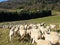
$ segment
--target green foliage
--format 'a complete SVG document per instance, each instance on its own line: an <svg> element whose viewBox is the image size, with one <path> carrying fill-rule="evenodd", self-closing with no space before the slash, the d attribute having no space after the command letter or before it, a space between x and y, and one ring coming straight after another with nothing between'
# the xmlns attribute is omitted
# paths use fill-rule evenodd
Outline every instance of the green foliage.
<svg viewBox="0 0 60 45"><path fill-rule="evenodd" d="M21 9L21 11L16 12L18 11L12 12L3 12L5 11L0 12L0 20L1 22L6 21L10 21L21 20L25 20L37 18L49 16L51 16L51 10L42 10L42 11L34 9L32 10L27 10Z"/></svg>

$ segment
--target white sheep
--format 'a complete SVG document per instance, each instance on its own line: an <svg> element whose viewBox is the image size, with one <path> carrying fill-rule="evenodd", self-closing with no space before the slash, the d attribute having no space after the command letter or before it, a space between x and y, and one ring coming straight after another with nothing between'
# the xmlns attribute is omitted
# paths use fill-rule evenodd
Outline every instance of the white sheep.
<svg viewBox="0 0 60 45"><path fill-rule="evenodd" d="M43 27L45 26L40 26L39 29L41 30L42 34L46 32L50 33L48 32L50 32L50 27L49 26Z"/></svg>
<svg viewBox="0 0 60 45"><path fill-rule="evenodd" d="M57 25L53 24L48 25L50 26L50 29L54 30L53 29L57 30Z"/></svg>
<svg viewBox="0 0 60 45"><path fill-rule="evenodd" d="M20 25L19 33L21 37L22 40L26 34L26 31L24 25Z"/></svg>
<svg viewBox="0 0 60 45"><path fill-rule="evenodd" d="M50 34L46 33L45 32L44 38L45 36L45 40L47 40L51 42L52 44L56 44L59 43L59 37L57 32L50 32Z"/></svg>
<svg viewBox="0 0 60 45"><path fill-rule="evenodd" d="M27 26L27 34L29 34L30 35L33 24L31 24Z"/></svg>
<svg viewBox="0 0 60 45"><path fill-rule="evenodd" d="M36 41L37 45L52 45L50 41L41 39L37 40Z"/></svg>
<svg viewBox="0 0 60 45"><path fill-rule="evenodd" d="M10 42L11 40L11 39L14 33L15 26L13 26L10 30L9 34Z"/></svg>
<svg viewBox="0 0 60 45"><path fill-rule="evenodd" d="M37 40L41 38L42 36L39 29L35 26L37 25L33 25L31 31L31 39L33 39L32 44Z"/></svg>
<svg viewBox="0 0 60 45"><path fill-rule="evenodd" d="M10 40L11 41L12 36L16 36L17 32L18 34L19 28L18 30L19 26L20 25L17 25L13 26L10 30L9 34Z"/></svg>

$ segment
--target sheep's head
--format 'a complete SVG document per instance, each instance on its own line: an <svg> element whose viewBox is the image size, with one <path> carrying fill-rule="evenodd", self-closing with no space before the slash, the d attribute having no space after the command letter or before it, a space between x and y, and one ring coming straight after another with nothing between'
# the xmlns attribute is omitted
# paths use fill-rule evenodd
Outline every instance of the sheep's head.
<svg viewBox="0 0 60 45"><path fill-rule="evenodd" d="M25 29L23 25L20 25L20 29Z"/></svg>
<svg viewBox="0 0 60 45"><path fill-rule="evenodd" d="M37 29L39 27L36 25L31 26L35 29Z"/></svg>

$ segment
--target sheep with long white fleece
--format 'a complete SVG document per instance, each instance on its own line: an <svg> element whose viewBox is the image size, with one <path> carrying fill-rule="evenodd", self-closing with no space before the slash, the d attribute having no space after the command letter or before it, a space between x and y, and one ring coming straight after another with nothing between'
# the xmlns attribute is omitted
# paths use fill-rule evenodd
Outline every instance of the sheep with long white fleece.
<svg viewBox="0 0 60 45"><path fill-rule="evenodd" d="M50 41L41 39L37 40L36 41L37 45L52 45Z"/></svg>
<svg viewBox="0 0 60 45"><path fill-rule="evenodd" d="M15 26L13 26L10 30L9 34L10 42L11 40L11 39L14 33Z"/></svg>
<svg viewBox="0 0 60 45"><path fill-rule="evenodd" d="M21 37L22 40L26 34L26 31L24 25L20 25L19 33Z"/></svg>
<svg viewBox="0 0 60 45"><path fill-rule="evenodd" d="M33 24L29 24L27 27L27 34L29 34L30 35Z"/></svg>
<svg viewBox="0 0 60 45"><path fill-rule="evenodd" d="M35 26L37 25L33 25L32 27L31 34L31 39L33 40L32 43L32 45L35 41L36 43L36 40L40 39L42 36L39 29Z"/></svg>
<svg viewBox="0 0 60 45"><path fill-rule="evenodd" d="M20 25L15 25L14 34L15 37L16 35L17 34L18 34L19 29Z"/></svg>
<svg viewBox="0 0 60 45"><path fill-rule="evenodd" d="M12 36L16 36L17 32L18 34L19 29L19 25L14 25L16 26L11 27L9 34L10 40L11 41Z"/></svg>
<svg viewBox="0 0 60 45"><path fill-rule="evenodd" d="M50 34L46 33L44 34L45 40L47 40L51 42L52 44L56 44L59 43L59 36L57 32L50 32Z"/></svg>
<svg viewBox="0 0 60 45"><path fill-rule="evenodd" d="M45 26L47 27L41 26L39 26L40 31L41 29L42 34L46 32L50 32L50 26Z"/></svg>

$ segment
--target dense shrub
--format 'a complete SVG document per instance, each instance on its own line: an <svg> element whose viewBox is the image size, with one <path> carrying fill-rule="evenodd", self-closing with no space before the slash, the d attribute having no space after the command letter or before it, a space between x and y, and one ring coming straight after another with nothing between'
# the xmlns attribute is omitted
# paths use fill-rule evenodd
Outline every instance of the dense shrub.
<svg viewBox="0 0 60 45"><path fill-rule="evenodd" d="M8 12L0 11L0 22L6 21L10 21L21 20L26 20L36 18L38 18L48 16L52 15L51 14L51 10L44 11L44 10L40 12L41 11L32 12L28 10L22 10L22 11L18 13L16 12Z"/></svg>

